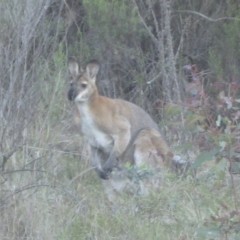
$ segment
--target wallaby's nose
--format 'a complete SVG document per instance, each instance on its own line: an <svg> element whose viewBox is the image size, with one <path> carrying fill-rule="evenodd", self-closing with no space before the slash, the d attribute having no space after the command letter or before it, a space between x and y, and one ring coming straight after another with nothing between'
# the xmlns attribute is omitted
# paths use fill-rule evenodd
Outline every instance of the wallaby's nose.
<svg viewBox="0 0 240 240"><path fill-rule="evenodd" d="M69 101L74 101L77 95L77 90L76 92L75 88L71 87L68 92L68 97Z"/></svg>

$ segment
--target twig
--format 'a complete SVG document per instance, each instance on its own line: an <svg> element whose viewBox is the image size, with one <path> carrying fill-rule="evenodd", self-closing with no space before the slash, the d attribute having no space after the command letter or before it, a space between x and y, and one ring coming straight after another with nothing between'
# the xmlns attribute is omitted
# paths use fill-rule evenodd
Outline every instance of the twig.
<svg viewBox="0 0 240 240"><path fill-rule="evenodd" d="M161 71L159 74L154 77L154 78L147 82L148 85L149 83L149 85L156 81L162 74Z"/></svg>
<svg viewBox="0 0 240 240"><path fill-rule="evenodd" d="M178 59L180 51L182 47L184 40L184 36L187 32L190 26L191 22L191 20L189 16L185 22L185 24L182 31L179 45L175 55L175 60Z"/></svg>
<svg viewBox="0 0 240 240"><path fill-rule="evenodd" d="M231 180L232 188L233 190L234 200L235 209L238 213L238 198L236 192L236 188L233 175L233 171L232 160L230 153L231 149L230 147L228 151L229 161L229 169Z"/></svg>
<svg viewBox="0 0 240 240"><path fill-rule="evenodd" d="M137 10L137 13L142 23L148 32L150 36L154 43L158 46L158 40L153 34L151 30L147 25L145 21L140 13L138 6L139 5L137 5L135 0L132 0Z"/></svg>
<svg viewBox="0 0 240 240"><path fill-rule="evenodd" d="M9 199L10 199L15 195L28 190L32 189L36 189L36 190L41 187L42 188L44 187L53 189L58 190L60 190L67 194L69 196L75 199L76 200L78 200L75 195L74 195L64 188L63 187L59 187L55 185L50 184L46 184L42 183L44 184L34 184L25 186L20 188L13 191L13 193L8 196L4 199L3 199L1 203L0 210L4 209L6 204L7 204Z"/></svg>
<svg viewBox="0 0 240 240"><path fill-rule="evenodd" d="M2 158L3 156L3 161L1 166L0 167L1 167L3 172L5 171L5 165L9 159L10 157L11 159L11 157L18 149L19 148L22 146L16 146L18 147L14 147L10 152L3 154Z"/></svg>
<svg viewBox="0 0 240 240"><path fill-rule="evenodd" d="M42 150L54 152L64 154L73 154L77 156L83 156L83 154L79 154L78 152L72 151L65 151L52 149L48 148L44 148L31 146L27 146L27 148L31 149Z"/></svg>
<svg viewBox="0 0 240 240"><path fill-rule="evenodd" d="M176 11L173 12L185 13L189 13L192 14L197 15L207 20L212 22L216 22L224 20L233 20L240 21L240 19L239 18L229 17L223 17L215 19L209 17L201 13L195 11L189 10L180 10Z"/></svg>
<svg viewBox="0 0 240 240"><path fill-rule="evenodd" d="M86 173L94 169L96 169L96 167L91 167L89 168L88 168L80 173L72 179L71 180L69 183L70 186L76 179L77 179Z"/></svg>

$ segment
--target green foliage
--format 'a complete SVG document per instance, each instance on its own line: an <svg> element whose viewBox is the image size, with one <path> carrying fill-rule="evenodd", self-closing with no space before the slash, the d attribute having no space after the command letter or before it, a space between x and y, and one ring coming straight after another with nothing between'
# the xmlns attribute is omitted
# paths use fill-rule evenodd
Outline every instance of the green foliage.
<svg viewBox="0 0 240 240"><path fill-rule="evenodd" d="M193 168L196 168L200 166L203 162L212 160L216 155L219 151L219 148L216 148L214 149L209 152L201 152L197 157L192 165Z"/></svg>
<svg viewBox="0 0 240 240"><path fill-rule="evenodd" d="M93 50L89 44L89 42L85 41L84 40L82 32L78 31L75 35L75 41L70 45L68 49L69 55L70 56L75 56L79 59L80 63L81 64L85 63L87 59L93 58L93 56L97 56Z"/></svg>
<svg viewBox="0 0 240 240"><path fill-rule="evenodd" d="M182 109L180 105L168 104L165 109L164 114L167 120L168 116L169 117L177 115L182 111Z"/></svg>
<svg viewBox="0 0 240 240"><path fill-rule="evenodd" d="M45 68L42 73L42 77L46 81L41 81L39 85L41 92L42 96L42 100L40 103L40 111L45 110L45 116L49 122L55 122L60 118L63 113L63 107L66 101L66 96L64 95L65 81L65 70L66 58L64 54L62 45L59 45L58 49L54 52L53 56L45 66Z"/></svg>
<svg viewBox="0 0 240 240"><path fill-rule="evenodd" d="M213 50L212 49L209 53L209 60L211 68L216 75L217 78L220 79L223 77L222 59L222 54L219 53L219 51Z"/></svg>
<svg viewBox="0 0 240 240"><path fill-rule="evenodd" d="M155 174L154 169L148 168L150 167L145 164L143 164L139 166L129 166L127 169L127 176L129 180L139 185L141 181L143 181L152 177L156 177L160 178L160 176L156 176L156 172Z"/></svg>
<svg viewBox="0 0 240 240"><path fill-rule="evenodd" d="M239 68L240 44L239 40L240 38L240 30L239 32L240 25L240 21L236 18L240 18L240 15L238 10L239 6L235 1L229 0L227 4L226 16L235 16L236 20L226 21L223 23L219 23L216 29L216 36L217 36L214 40L213 48L210 51L209 59L210 65L214 72L218 78L222 78L226 81L235 81L240 74Z"/></svg>
<svg viewBox="0 0 240 240"><path fill-rule="evenodd" d="M87 59L86 53L92 57L94 56L100 58L104 57L104 55L115 52L116 55L120 47L122 51L125 47L127 52L129 47L131 47L131 42L135 41L142 36L143 32L142 30L138 28L139 24L139 20L137 16L134 8L129 8L128 1L114 1L100 0L102 1L94 0L93 1L87 0L83 0L83 6L86 11L86 20L88 27L88 32L82 35L80 39L81 43L79 48L83 59ZM85 41L86 37L89 38L87 42Z"/></svg>
<svg viewBox="0 0 240 240"><path fill-rule="evenodd" d="M83 185L79 191L81 191L80 199L81 204L73 204L66 213L67 223L61 230L58 239L87 239L91 238L106 239L176 239L183 238L200 240L201 239L211 239L218 240L224 234L224 229L221 224L217 219L229 214L232 206L232 200L227 187L217 188L215 180L206 182L202 174L197 184L190 179L181 180L167 176L161 188L157 191L151 192L150 196L144 197L119 195L115 202L110 205L104 201L104 193L102 193L100 188L95 188L91 186L84 190ZM233 232L228 235L231 240L239 235ZM237 214L231 217L234 223L237 219Z"/></svg>
<svg viewBox="0 0 240 240"><path fill-rule="evenodd" d="M137 28L139 21L140 20L136 17L136 13L134 8L129 8L127 1L112 1L100 0L102 1L94 0L92 1L88 0L84 0L83 5L87 11L87 21L90 29L94 29L95 33L95 37L101 37L108 41L112 42L117 41L117 43L127 41L126 36L131 33L132 34L140 34Z"/></svg>

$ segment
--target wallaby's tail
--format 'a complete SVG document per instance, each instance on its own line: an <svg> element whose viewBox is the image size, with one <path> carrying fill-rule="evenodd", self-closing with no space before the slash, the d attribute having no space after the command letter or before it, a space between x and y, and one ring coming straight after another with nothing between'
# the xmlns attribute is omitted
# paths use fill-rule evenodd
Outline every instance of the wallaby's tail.
<svg viewBox="0 0 240 240"><path fill-rule="evenodd" d="M140 165L145 164L149 165L151 167L157 168L163 164L176 173L181 174L189 169L190 164L188 161L184 160L179 156L173 154L170 150L167 144L164 139L158 131L152 128L147 128L140 131L136 138L134 142L134 158L136 165Z"/></svg>

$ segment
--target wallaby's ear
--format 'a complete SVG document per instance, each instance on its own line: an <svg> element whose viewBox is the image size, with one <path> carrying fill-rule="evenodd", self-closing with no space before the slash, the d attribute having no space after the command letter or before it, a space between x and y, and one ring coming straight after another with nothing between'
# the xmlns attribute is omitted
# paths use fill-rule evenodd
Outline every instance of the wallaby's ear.
<svg viewBox="0 0 240 240"><path fill-rule="evenodd" d="M72 76L77 76L79 73L79 66L77 62L73 59L70 59L68 65L68 67L69 71Z"/></svg>
<svg viewBox="0 0 240 240"><path fill-rule="evenodd" d="M90 77L91 79L95 78L99 70L100 66L98 61L96 60L92 60L88 62L86 68L86 72L89 78Z"/></svg>

